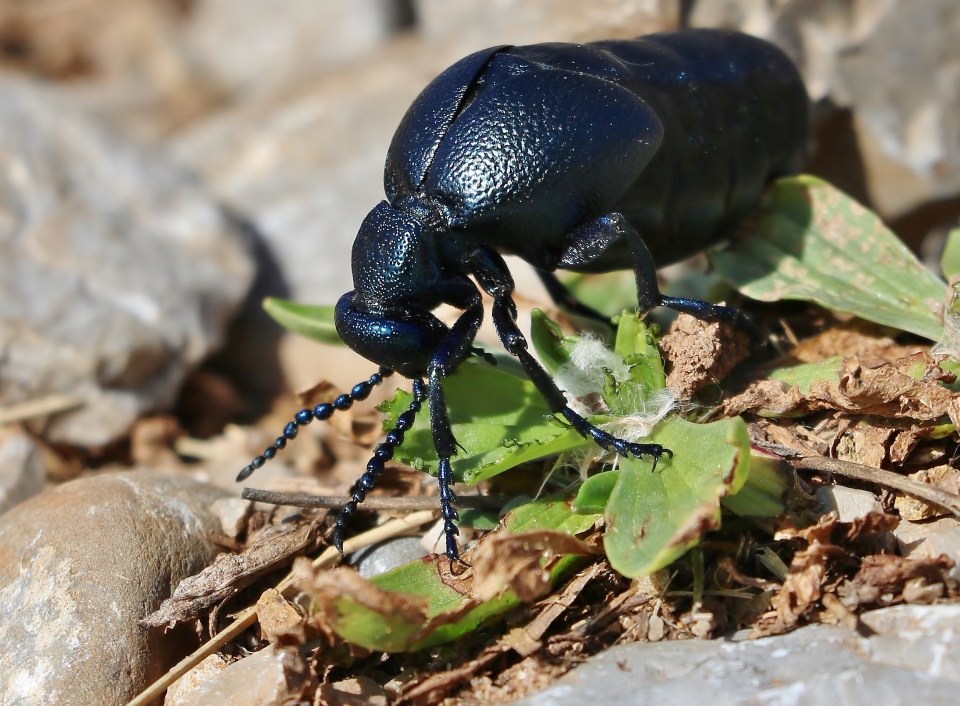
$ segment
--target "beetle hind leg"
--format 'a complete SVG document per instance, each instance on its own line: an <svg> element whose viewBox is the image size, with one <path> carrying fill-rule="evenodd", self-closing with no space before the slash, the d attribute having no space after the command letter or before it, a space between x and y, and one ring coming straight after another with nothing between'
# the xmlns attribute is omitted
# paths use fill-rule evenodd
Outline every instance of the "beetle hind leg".
<svg viewBox="0 0 960 706"><path fill-rule="evenodd" d="M560 308L579 316L610 326L610 318L601 313L577 299L553 273L537 269L537 273L554 303Z"/></svg>
<svg viewBox="0 0 960 706"><path fill-rule="evenodd" d="M656 264L642 236L623 217L615 220L630 245L636 282L638 303L642 314L657 306L664 306L683 313L687 313L701 320L720 321L729 323L745 331L756 340L762 338L760 331L744 313L732 307L717 305L700 300L665 296L660 292L657 281Z"/></svg>

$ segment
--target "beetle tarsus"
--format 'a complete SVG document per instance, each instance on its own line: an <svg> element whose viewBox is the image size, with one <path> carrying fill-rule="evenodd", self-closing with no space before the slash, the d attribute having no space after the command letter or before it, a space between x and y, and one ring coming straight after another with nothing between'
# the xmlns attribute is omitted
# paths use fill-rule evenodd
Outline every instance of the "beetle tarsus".
<svg viewBox="0 0 960 706"><path fill-rule="evenodd" d="M660 305L667 307L679 312L687 313L702 320L719 321L733 325L745 332L755 341L760 342L763 338L763 333L743 312L735 308L726 306L713 304L699 300L675 297L660 296Z"/></svg>
<svg viewBox="0 0 960 706"><path fill-rule="evenodd" d="M559 412L571 425L576 431L586 438L590 438L602 448L608 451L614 451L620 455L638 458L645 456L652 457L655 467L657 462L662 455L672 456L672 451L658 444L645 444L627 441L617 437L602 429L595 426L568 406L566 406Z"/></svg>
<svg viewBox="0 0 960 706"><path fill-rule="evenodd" d="M483 361L492 366L497 366L497 361L496 357L484 349L477 347L472 347L470 351L471 355L481 358Z"/></svg>

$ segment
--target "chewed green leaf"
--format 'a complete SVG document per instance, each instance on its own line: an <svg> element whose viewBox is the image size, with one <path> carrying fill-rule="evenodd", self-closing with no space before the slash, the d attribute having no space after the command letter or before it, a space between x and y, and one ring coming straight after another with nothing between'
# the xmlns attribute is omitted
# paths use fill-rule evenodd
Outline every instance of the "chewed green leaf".
<svg viewBox="0 0 960 706"><path fill-rule="evenodd" d="M650 328L636 312L625 311L619 316L614 348L614 352L618 354L630 368L631 381L638 384L649 393L665 388L666 380L663 363L656 338ZM616 400L606 400L613 410L617 407ZM623 410L626 414L636 410Z"/></svg>
<svg viewBox="0 0 960 706"><path fill-rule="evenodd" d="M337 333L334 322L334 306L315 306L298 304L277 298L267 297L263 303L264 310L283 327L293 332L325 343L342 345L342 341Z"/></svg>
<svg viewBox="0 0 960 706"><path fill-rule="evenodd" d="M443 384L454 435L462 448L452 462L455 476L464 482L475 483L522 463L567 451L587 443L580 435L554 418L533 383L502 369L474 360L466 360ZM417 469L435 473L437 460L427 413L421 413L396 454L397 459ZM379 407L387 416L385 426L391 426L410 403L409 393L399 391L393 399Z"/></svg>
<svg viewBox="0 0 960 706"><path fill-rule="evenodd" d="M321 603L332 628L344 639L372 650L391 652L412 651L457 640L521 603L511 590L485 602L445 584L436 562L447 560L436 556L408 563L366 581L354 575L334 577L327 575L318 577L312 593L308 584L305 589ZM591 528L598 518L574 514L565 501L554 499L540 499L521 506L508 515L504 522L507 531L516 534L532 530L550 530L574 536ZM549 566L551 580L556 581L569 572L577 558L565 554Z"/></svg>
<svg viewBox="0 0 960 706"><path fill-rule="evenodd" d="M932 340L940 338L942 327L936 312L945 299L945 284L927 270L893 233L886 228L877 216L826 182L810 176L803 175L778 181L765 196L756 223L749 237L729 248L710 252L710 258L716 271L747 296L763 301L789 299L811 301L836 311L850 313L870 321L911 332Z"/></svg>
<svg viewBox="0 0 960 706"><path fill-rule="evenodd" d="M842 359L839 355L824 360L776 369L771 372L769 377L799 388L800 393L805 394L809 391L810 384L818 380L834 382L838 380Z"/></svg>
<svg viewBox="0 0 960 706"><path fill-rule="evenodd" d="M617 479L605 508L606 532L604 543L608 558L616 570L629 577L646 575L669 564L697 543L703 533L720 525L720 498L739 491L746 481L749 471L750 445L745 423L738 417L706 424L693 424L678 418L669 418L657 427L650 440L674 451L673 458L662 457L656 470L651 472L651 461L622 458Z"/></svg>

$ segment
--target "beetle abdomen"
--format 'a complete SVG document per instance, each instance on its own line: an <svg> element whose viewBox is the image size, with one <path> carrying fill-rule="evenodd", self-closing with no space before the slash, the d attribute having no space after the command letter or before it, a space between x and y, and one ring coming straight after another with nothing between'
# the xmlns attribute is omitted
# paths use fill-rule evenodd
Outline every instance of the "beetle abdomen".
<svg viewBox="0 0 960 706"><path fill-rule="evenodd" d="M631 89L641 96L660 117L665 129L661 147L616 208L640 231L657 262L662 265L697 251L720 238L756 204L767 184L774 178L797 171L803 164L809 145L809 103L802 79L794 65L778 48L765 41L735 32L705 30L653 35L637 41L596 43L619 57L633 72Z"/></svg>
<svg viewBox="0 0 960 706"><path fill-rule="evenodd" d="M637 229L660 264L685 256L716 240L756 202L770 179L798 169L806 150L809 128L807 95L797 69L780 50L765 41L736 32L697 30L581 45L557 43L495 48L474 54L440 75L419 97L399 127L387 158L386 181L388 200L397 207L417 200L446 219L446 228L520 256L542 269L554 270L573 230L606 213L619 212ZM589 266L593 272L632 266L628 248L616 246ZM430 148L403 153L404 146L421 143L431 135Z"/></svg>

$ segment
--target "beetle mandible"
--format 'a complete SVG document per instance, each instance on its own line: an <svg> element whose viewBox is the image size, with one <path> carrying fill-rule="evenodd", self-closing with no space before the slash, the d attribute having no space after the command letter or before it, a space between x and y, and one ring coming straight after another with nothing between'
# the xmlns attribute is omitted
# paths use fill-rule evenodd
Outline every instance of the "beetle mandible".
<svg viewBox="0 0 960 706"><path fill-rule="evenodd" d="M600 272L633 268L641 312L662 305L703 318L746 322L736 310L700 301L663 296L658 290L655 263L667 264L720 240L753 207L772 178L797 171L804 159L809 133L808 98L798 70L778 48L762 40L727 30L686 30L631 40L490 47L461 59L435 78L412 103L393 137L384 166L386 197L363 221L352 250L353 290L340 297L335 310L336 329L345 343L381 370L332 401L299 412L273 444L239 473L238 481L248 477L296 436L298 427L350 407L393 371L412 379L413 401L377 448L336 519L332 540L341 551L345 527L401 442L424 401L428 402L432 436L439 460L438 479L448 558L458 559L451 459L457 452L441 383L469 354L486 355L472 345L484 314L480 289L492 297L492 320L504 349L518 360L551 409L584 436L617 453L656 458L669 451L658 445L627 442L598 428L570 408L563 393L528 351L527 342L517 324L513 280L500 253L517 254L536 268L555 302L582 314L599 316L574 298L554 276L553 271ZM430 312L443 303L463 311L449 328Z"/></svg>

